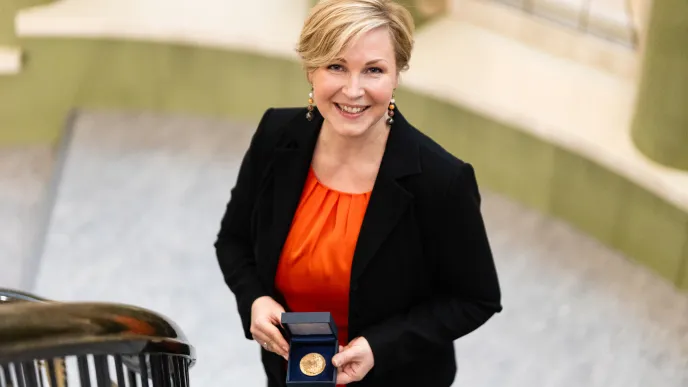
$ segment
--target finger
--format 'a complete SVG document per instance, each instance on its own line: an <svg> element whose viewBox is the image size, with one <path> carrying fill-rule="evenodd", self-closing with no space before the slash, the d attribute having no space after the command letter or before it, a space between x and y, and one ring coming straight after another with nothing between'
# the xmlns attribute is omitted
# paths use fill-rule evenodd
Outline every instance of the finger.
<svg viewBox="0 0 688 387"><path fill-rule="evenodd" d="M266 335L261 332L257 331L253 336L254 340L261 345L264 349L269 350L270 346L268 345L270 340L270 338Z"/></svg>
<svg viewBox="0 0 688 387"><path fill-rule="evenodd" d="M285 329L283 323L282 325L281 316L284 311L285 310L281 310L281 311L282 312L278 311L272 316L272 325L276 327L278 329L280 337L284 338L284 334L282 333Z"/></svg>
<svg viewBox="0 0 688 387"><path fill-rule="evenodd" d="M285 348L284 344L280 344L280 341L275 339L275 337L269 333L270 329L271 328L276 330L277 328L268 323L256 327L256 333L253 335L260 340L260 344L267 350L275 353L287 359L288 357L288 347ZM284 340L278 332L278 338L281 338L281 341L285 341Z"/></svg>
<svg viewBox="0 0 688 387"><path fill-rule="evenodd" d="M263 348L272 352L278 349L273 342L272 338L265 333L262 329L258 327L254 331L253 336L254 340L258 342Z"/></svg>
<svg viewBox="0 0 688 387"><path fill-rule="evenodd" d="M353 361L355 357L355 352L351 349L344 349L343 351L338 353L332 358L332 362L335 367L339 368L343 368L349 363Z"/></svg>
<svg viewBox="0 0 688 387"><path fill-rule="evenodd" d="M289 348L288 344L277 327L271 324L267 324L263 327L262 332L267 335L269 339L273 344L276 348L275 349L276 353L279 349L281 355L287 355Z"/></svg>
<svg viewBox="0 0 688 387"><path fill-rule="evenodd" d="M281 356L286 360L288 360L288 352L286 353L280 350L278 346L273 343L270 338L269 338L263 334L258 334L260 335L254 336L254 340L256 340L267 352L272 352Z"/></svg>
<svg viewBox="0 0 688 387"><path fill-rule="evenodd" d="M348 384L354 381L354 379L348 374L342 370L340 369L337 374L336 383L338 385Z"/></svg>
<svg viewBox="0 0 688 387"><path fill-rule="evenodd" d="M274 325L278 325L277 324L281 325L281 319L282 313L284 313L285 312L283 308L280 307L280 308L275 309L270 317L270 318Z"/></svg>

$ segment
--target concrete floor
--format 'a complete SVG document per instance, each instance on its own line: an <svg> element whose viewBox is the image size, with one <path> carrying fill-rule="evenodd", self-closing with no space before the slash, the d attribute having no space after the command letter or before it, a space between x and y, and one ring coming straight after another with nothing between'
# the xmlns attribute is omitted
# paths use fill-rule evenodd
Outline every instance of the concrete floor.
<svg viewBox="0 0 688 387"><path fill-rule="evenodd" d="M264 386L256 344L243 339L232 295L223 284L211 246L241 158L255 123L234 123L189 117L92 111L78 116L72 129L51 216L34 292L58 300L93 300L129 303L159 311L179 323L198 350L198 362L191 374L193 386ZM456 386L659 387L688 387L688 295L678 293L662 280L564 224L539 214L483 189L485 215L502 282L505 310L481 329L456 343L459 359ZM3 232L9 223L0 220Z"/></svg>
<svg viewBox="0 0 688 387"><path fill-rule="evenodd" d="M35 275L39 247L35 244L42 236L41 224L44 220L47 190L54 166L54 156L52 148L45 146L25 146L9 149L0 149L0 287L17 288L23 287L29 278Z"/></svg>

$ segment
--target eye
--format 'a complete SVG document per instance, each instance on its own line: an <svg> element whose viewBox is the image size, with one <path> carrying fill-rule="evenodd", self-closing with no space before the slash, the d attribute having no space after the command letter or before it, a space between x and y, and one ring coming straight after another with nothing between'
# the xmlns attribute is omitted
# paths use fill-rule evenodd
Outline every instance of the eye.
<svg viewBox="0 0 688 387"><path fill-rule="evenodd" d="M343 70L342 66L337 64L333 64L328 66L328 69L334 71L339 71Z"/></svg>
<svg viewBox="0 0 688 387"><path fill-rule="evenodd" d="M372 67L368 69L369 71L370 72L376 74L381 74L385 72L380 68L378 67Z"/></svg>

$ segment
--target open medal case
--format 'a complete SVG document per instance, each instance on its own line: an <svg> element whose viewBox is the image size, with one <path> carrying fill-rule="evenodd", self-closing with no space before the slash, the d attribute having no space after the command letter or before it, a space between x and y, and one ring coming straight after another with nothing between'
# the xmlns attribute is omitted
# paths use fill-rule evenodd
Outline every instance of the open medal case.
<svg viewBox="0 0 688 387"><path fill-rule="evenodd" d="M339 345L336 326L330 312L289 312L281 314L281 322L290 347L286 383L289 387L335 387L337 374L336 369L332 364L332 358L338 351Z"/></svg>

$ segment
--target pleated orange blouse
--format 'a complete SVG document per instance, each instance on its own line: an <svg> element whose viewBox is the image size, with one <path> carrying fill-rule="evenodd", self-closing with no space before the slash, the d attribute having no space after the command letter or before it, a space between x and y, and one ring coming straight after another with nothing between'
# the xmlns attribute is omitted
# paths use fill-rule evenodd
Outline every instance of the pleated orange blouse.
<svg viewBox="0 0 688 387"><path fill-rule="evenodd" d="M346 193L331 189L319 182L312 168L310 168L302 195L280 258L276 278L276 287L284 297L289 309L295 312L330 312L337 326L340 345L346 345L349 339L348 334L349 289L352 260L360 229L371 193Z"/></svg>

